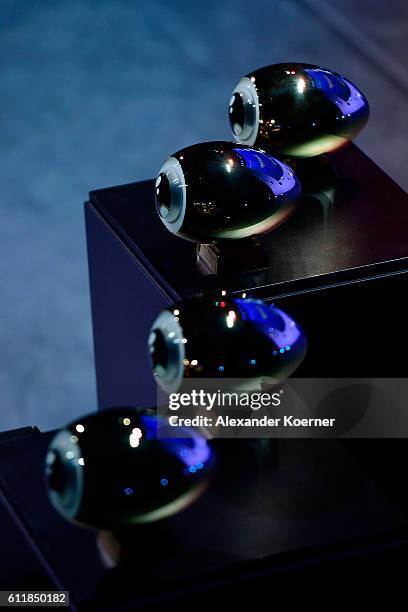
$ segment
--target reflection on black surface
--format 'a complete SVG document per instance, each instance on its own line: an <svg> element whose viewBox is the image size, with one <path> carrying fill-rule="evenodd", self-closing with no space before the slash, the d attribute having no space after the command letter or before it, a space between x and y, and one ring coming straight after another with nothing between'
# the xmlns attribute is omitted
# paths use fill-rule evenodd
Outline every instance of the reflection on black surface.
<svg viewBox="0 0 408 612"><path fill-rule="evenodd" d="M333 429L333 435L339 437L348 433L357 424L367 411L373 394L373 386L368 383L361 383L357 384L348 384L329 393L316 407L313 412L313 417L331 418L335 418L335 423Z"/></svg>
<svg viewBox="0 0 408 612"><path fill-rule="evenodd" d="M296 210L285 224L252 242L248 240L246 244L237 243L232 246L219 244L213 249L217 265L210 270L221 276L239 273L242 279L245 275L247 286L265 285L276 267L285 269L286 275L291 277L291 268L312 260L330 246L332 238L330 229L333 221L338 189L341 182L332 159L326 155L308 159L285 160L300 179L303 191L302 198ZM262 262L259 253L260 249L265 257ZM293 248L293 244L299 244L298 250ZM240 251L245 252L240 257Z"/></svg>
<svg viewBox="0 0 408 612"><path fill-rule="evenodd" d="M239 296L233 296L224 289L186 299L161 311L152 324L147 342L153 374L157 383L167 394L182 390L185 379L234 379L234 383L242 388L249 383L256 388L285 379L295 371L306 351L307 340L298 324L285 312L260 300L249 297L244 293Z"/></svg>

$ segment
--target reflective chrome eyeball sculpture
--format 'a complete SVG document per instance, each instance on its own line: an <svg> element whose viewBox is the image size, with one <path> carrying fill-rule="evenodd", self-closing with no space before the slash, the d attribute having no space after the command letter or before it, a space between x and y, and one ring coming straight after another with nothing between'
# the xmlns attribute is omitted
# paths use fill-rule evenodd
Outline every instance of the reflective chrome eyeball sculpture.
<svg viewBox="0 0 408 612"><path fill-rule="evenodd" d="M194 145L177 152L165 161L156 180L156 207L161 220L169 231L188 240L205 243L244 238L268 232L286 220L294 210L300 198L301 190L298 179L287 165L265 153L227 142L209 142Z"/></svg>
<svg viewBox="0 0 408 612"><path fill-rule="evenodd" d="M223 290L218 294L193 297L162 311L153 323L148 340L148 344L153 372L157 383L167 393L177 392L181 387L185 378L215 378L254 379L260 383L277 382L290 376L303 359L306 349L306 337L293 319L274 305L268 305L260 300L243 297L227 296Z"/></svg>
<svg viewBox="0 0 408 612"><path fill-rule="evenodd" d="M346 78L330 70L313 65L300 63L284 63L261 68L240 79L233 92L229 105L229 120L234 137L238 142L264 149L274 154L298 157L310 157L333 151L354 138L367 122L369 115L369 106L367 100L360 90Z"/></svg>
<svg viewBox="0 0 408 612"><path fill-rule="evenodd" d="M196 499L205 488L208 483L214 461L213 453L207 442L191 428L184 428L180 433L183 438L166 438L166 428L170 427L164 419L146 411L134 409L119 409L106 411L79 419L58 432L51 442L46 457L46 475L50 500L54 506L64 517L84 524L107 529L159 520L180 511Z"/></svg>

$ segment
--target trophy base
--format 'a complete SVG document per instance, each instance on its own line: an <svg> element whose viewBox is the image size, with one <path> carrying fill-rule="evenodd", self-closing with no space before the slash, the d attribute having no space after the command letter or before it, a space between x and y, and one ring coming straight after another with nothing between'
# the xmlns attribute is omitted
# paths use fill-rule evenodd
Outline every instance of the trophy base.
<svg viewBox="0 0 408 612"><path fill-rule="evenodd" d="M211 275L224 276L238 269L242 271L256 269L266 268L269 264L268 254L260 243L255 239L249 238L241 240L222 243L202 244L197 244L197 265L200 272L204 275Z"/></svg>

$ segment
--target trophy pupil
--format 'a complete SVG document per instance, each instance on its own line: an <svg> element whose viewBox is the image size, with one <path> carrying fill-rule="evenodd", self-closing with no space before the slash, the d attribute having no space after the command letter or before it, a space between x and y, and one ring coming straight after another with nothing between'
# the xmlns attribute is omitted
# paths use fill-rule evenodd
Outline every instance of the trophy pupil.
<svg viewBox="0 0 408 612"><path fill-rule="evenodd" d="M169 214L171 206L171 189L169 181L165 173L161 173L157 182L156 187L156 198L158 211L161 217L165 218Z"/></svg>
<svg viewBox="0 0 408 612"><path fill-rule="evenodd" d="M160 367L165 369L168 363L168 352L167 348L166 341L163 334L160 330L153 330L154 337L151 343L151 357L154 368Z"/></svg>
<svg viewBox="0 0 408 612"><path fill-rule="evenodd" d="M231 126L234 134L238 136L242 133L245 123L245 108L243 100L240 94L236 93L232 97L230 103L229 109Z"/></svg>

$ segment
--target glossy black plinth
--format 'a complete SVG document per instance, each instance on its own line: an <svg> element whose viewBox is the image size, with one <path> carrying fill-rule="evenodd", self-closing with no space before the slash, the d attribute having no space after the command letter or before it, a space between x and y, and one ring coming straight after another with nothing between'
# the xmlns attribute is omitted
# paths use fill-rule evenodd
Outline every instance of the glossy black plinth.
<svg viewBox="0 0 408 612"><path fill-rule="evenodd" d="M396 586L405 582L408 529L408 491L406 483L407 440L274 440L264 460L238 440L218 440L224 447L222 464L207 494L166 525L121 535L128 546L118 566L107 568L102 560L97 533L64 522L47 500L44 476L44 458L53 433L42 434L33 430L19 436L0 436L0 514L5 507L13 520L0 525L1 542L8 542L9 565L26 567L30 560L27 556L14 558L12 542L20 540L45 578L71 592L71 599L82 610L116 610L182 603L192 608L198 602L209 605L221 595L235 606L249 600L259 605L279 589L322 584L332 580L337 589L357 576L366 593L366 581ZM301 322L309 340L308 354L298 371L298 376L406 377L406 360L400 358L401 349L408 345L408 329L404 297L408 286L407 272L368 280L297 293L275 300ZM119 361L102 389L119 398L122 367ZM137 402L137 394L149 384L134 371L126 392ZM123 322L128 331L127 343L120 347L132 359L133 340L139 319L130 327L131 316ZM135 300L128 307L130 312L138 306ZM114 336L108 336L115 352Z"/></svg>
<svg viewBox="0 0 408 612"><path fill-rule="evenodd" d="M42 581L29 580L28 569L33 561L25 554L20 555L20 547L2 549L3 554L8 552L10 568L19 564L23 580L19 584L20 588L47 588L70 591L71 610L91 610L166 609L175 604L186 606L209 605L222 596L235 608L246 601L259 605L277 591L315 585L312 590L321 592L317 585L333 580L333 586L348 584L356 574L359 578L358 591L361 587L366 593L366 580L395 585L404 584L408 529L406 515L356 465L348 453L334 440L291 441L279 443L263 467L252 460L250 453L236 452L237 440L225 440L229 447L222 469L207 494L194 505L165 524L145 526L125 535L127 547L119 564L108 568L100 534L65 522L52 507L47 499L43 474L44 455L53 433L42 434L38 431L0 443L0 498L12 509L19 536L43 574ZM8 525L1 522L0 533L3 543L7 536L16 540ZM404 474L404 449L400 446L398 455L399 475ZM365 440L365 457L371 457L376 450ZM392 462L385 457L385 467L392 468ZM1 588L11 588L10 583L3 582Z"/></svg>
<svg viewBox="0 0 408 612"><path fill-rule="evenodd" d="M235 290L244 290L267 300L297 292L391 273L408 268L408 242L405 235L408 222L408 195L355 146L351 145L331 156L338 179L334 186L320 189L314 185L305 189L305 197L291 218L279 228L259 240L258 253L237 257L237 266L229 265L228 272L218 276L202 273L197 263L196 245L176 237L166 230L156 212L154 201L154 180L94 191L86 205L87 232L99 407L103 408L120 405L155 405L157 388L151 375L145 347L150 326L158 312L169 303L209 287L229 287ZM326 342L331 316L325 311L317 315L327 321L315 343ZM358 338L359 332L351 320L351 327ZM333 367L332 376L343 375ZM322 363L327 363L322 350L320 357ZM302 316L297 318L302 325Z"/></svg>
<svg viewBox="0 0 408 612"><path fill-rule="evenodd" d="M394 261L408 258L408 243L406 239L406 228L408 224L408 195L370 159L353 144L331 156L339 177L333 193L326 193L326 198L305 201L286 223L260 240L269 258L269 266L260 268L240 266L223 281L235 288L266 294L271 291L262 287L308 278L310 285L320 284L325 276L324 282L332 283L342 271L352 269L354 277L361 278L371 275L371 270L364 267L382 263L381 269L403 265ZM94 191L90 195L90 204L134 254L146 270L165 291L182 296L203 286L203 280L196 266L195 244L181 240L168 232L157 216L154 201L154 181L138 183Z"/></svg>
<svg viewBox="0 0 408 612"><path fill-rule="evenodd" d="M1 552L0 575L0 590L58 590L62 588L56 575L50 565L42 547L39 543L37 534L34 538L26 517L22 516L24 509L16 499L14 485L16 481L16 470L20 471L21 467L18 456L26 443L29 447L32 439L40 435L36 428L28 427L0 433L0 530ZM34 468L29 481L24 482L25 498L24 506L30 505L30 501L42 483L38 473Z"/></svg>

